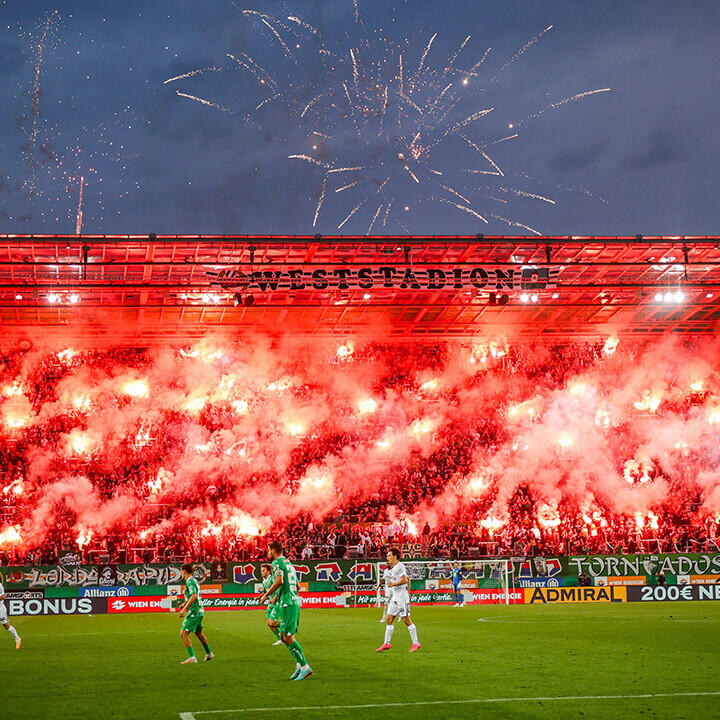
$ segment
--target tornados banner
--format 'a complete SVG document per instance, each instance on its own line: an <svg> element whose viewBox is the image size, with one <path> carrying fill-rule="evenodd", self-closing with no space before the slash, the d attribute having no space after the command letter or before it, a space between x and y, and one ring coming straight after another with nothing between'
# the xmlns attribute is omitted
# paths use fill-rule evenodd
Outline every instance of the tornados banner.
<svg viewBox="0 0 720 720"><path fill-rule="evenodd" d="M377 290L386 289L443 291L470 289L494 291L513 290L540 290L557 286L559 267L525 267L452 265L439 267L418 265L359 266L324 267L311 270L302 267L291 269L250 269L225 268L218 270L206 268L206 273L210 281L229 291L267 292L279 290L294 291L320 291L329 289L346 290Z"/></svg>

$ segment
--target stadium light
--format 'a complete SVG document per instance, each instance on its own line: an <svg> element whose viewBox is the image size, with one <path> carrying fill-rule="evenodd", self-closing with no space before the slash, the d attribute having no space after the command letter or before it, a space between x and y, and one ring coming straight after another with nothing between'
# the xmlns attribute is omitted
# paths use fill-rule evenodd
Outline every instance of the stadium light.
<svg viewBox="0 0 720 720"><path fill-rule="evenodd" d="M656 292L655 298L654 298L656 302L662 302L663 300L663 294L659 292L657 294Z"/></svg>
<svg viewBox="0 0 720 720"><path fill-rule="evenodd" d="M537 294L532 294L530 299L533 303L537 303L539 298Z"/></svg>
<svg viewBox="0 0 720 720"><path fill-rule="evenodd" d="M56 304L59 300L60 299L58 295L54 293L50 293L47 297L47 299L48 303L52 304Z"/></svg>
<svg viewBox="0 0 720 720"><path fill-rule="evenodd" d="M675 294L674 297L674 301L677 303L682 303L684 299L684 295L683 292L678 290Z"/></svg>
<svg viewBox="0 0 720 720"><path fill-rule="evenodd" d="M523 293L520 297L521 302L525 303L529 302L530 298L528 294L527 293Z"/></svg>
<svg viewBox="0 0 720 720"><path fill-rule="evenodd" d="M371 295L370 293L366 293L363 295L363 299L366 300L370 300L372 296Z"/></svg>
<svg viewBox="0 0 720 720"><path fill-rule="evenodd" d="M713 294L711 293L706 293L706 299L711 299L713 298Z"/></svg>
<svg viewBox="0 0 720 720"><path fill-rule="evenodd" d="M22 300L23 298L22 294L16 294L15 297L16 300Z"/></svg>
<svg viewBox="0 0 720 720"><path fill-rule="evenodd" d="M233 297L233 305L236 307L241 304L242 300L242 296L238 293L235 293Z"/></svg>
<svg viewBox="0 0 720 720"><path fill-rule="evenodd" d="M673 293L669 292L664 293L664 298L663 298L665 303L671 303L673 300Z"/></svg>
<svg viewBox="0 0 720 720"><path fill-rule="evenodd" d="M70 303L72 304L76 304L79 300L80 299L78 294L74 293L72 293L68 298Z"/></svg>

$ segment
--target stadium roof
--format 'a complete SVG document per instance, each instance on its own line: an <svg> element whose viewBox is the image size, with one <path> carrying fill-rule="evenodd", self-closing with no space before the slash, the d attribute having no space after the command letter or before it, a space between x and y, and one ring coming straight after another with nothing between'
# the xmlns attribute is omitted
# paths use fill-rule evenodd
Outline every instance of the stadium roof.
<svg viewBox="0 0 720 720"><path fill-rule="evenodd" d="M240 335L247 329L341 336L372 333L380 326L399 338L464 338L504 334L561 341L614 334L647 338L667 331L697 334L716 332L720 318L720 237L640 237L392 236L0 235L0 316L5 337L20 337L41 332L52 336L79 329L89 337L111 334L113 341L145 343L191 340L217 328Z"/></svg>

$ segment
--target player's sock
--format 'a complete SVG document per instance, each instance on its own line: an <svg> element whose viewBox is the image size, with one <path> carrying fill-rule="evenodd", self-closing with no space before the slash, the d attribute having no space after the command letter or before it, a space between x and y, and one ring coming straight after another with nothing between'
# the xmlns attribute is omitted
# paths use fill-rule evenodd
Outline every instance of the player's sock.
<svg viewBox="0 0 720 720"><path fill-rule="evenodd" d="M19 638L18 634L14 626L10 625L8 628L8 630L11 634L15 640L16 641L16 643Z"/></svg>
<svg viewBox="0 0 720 720"><path fill-rule="evenodd" d="M413 624L412 624L408 626L408 630L410 634L411 638L412 644L418 644L417 627Z"/></svg>
<svg viewBox="0 0 720 720"><path fill-rule="evenodd" d="M394 625L386 625L384 643L389 645L394 631Z"/></svg>
<svg viewBox="0 0 720 720"><path fill-rule="evenodd" d="M297 641L295 641L288 646L290 652L298 663L302 666L308 665L306 660L302 649L300 645Z"/></svg>
<svg viewBox="0 0 720 720"><path fill-rule="evenodd" d="M195 654L194 649L192 646L192 645L187 648L188 656L191 658L195 657Z"/></svg>
<svg viewBox="0 0 720 720"><path fill-rule="evenodd" d="M204 643L202 643L205 650L206 654L210 654L212 652L209 645L203 642Z"/></svg>
<svg viewBox="0 0 720 720"><path fill-rule="evenodd" d="M270 629L275 636L277 640L281 640L281 635L279 630L280 629L271 627Z"/></svg>

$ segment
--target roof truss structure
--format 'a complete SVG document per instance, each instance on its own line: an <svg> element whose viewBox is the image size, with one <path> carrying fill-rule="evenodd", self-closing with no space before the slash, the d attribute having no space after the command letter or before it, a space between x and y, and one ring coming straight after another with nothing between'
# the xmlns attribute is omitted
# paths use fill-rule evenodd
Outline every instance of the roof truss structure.
<svg viewBox="0 0 720 720"><path fill-rule="evenodd" d="M613 334L643 338L671 331L692 334L715 333L720 319L720 237L701 237L329 236L91 235L0 235L0 317L5 337L13 338L41 334L55 336L79 329L90 339L110 335L114 342L144 344L191 341L215 330L238 335L250 330L336 336L382 333L402 339L440 339L507 336L565 341ZM321 289L229 287L215 281L219 273L280 272L372 268L390 267L418 272L430 267L460 272L477 267L517 276L527 268L552 270L556 279L553 285L526 292L523 285L494 289L465 283L437 289L398 286L344 289L336 283ZM668 292L682 301L665 302Z"/></svg>

